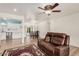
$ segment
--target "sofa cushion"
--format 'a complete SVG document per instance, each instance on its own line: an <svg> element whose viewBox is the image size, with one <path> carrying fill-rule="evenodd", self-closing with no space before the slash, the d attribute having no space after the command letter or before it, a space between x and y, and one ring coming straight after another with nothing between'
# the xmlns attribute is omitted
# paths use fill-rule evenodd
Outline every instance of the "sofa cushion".
<svg viewBox="0 0 79 59"><path fill-rule="evenodd" d="M46 37L45 38L45 42L50 42L50 37L48 36Z"/></svg>
<svg viewBox="0 0 79 59"><path fill-rule="evenodd" d="M56 45L64 45L64 43L65 39L63 38L57 37L53 37L53 40L52 38L51 43L55 44Z"/></svg>
<svg viewBox="0 0 79 59"><path fill-rule="evenodd" d="M60 33L53 33L53 37L57 37L64 38L66 37L66 34Z"/></svg>
<svg viewBox="0 0 79 59"><path fill-rule="evenodd" d="M54 47L56 47L54 45L49 43L42 40L41 40L39 44L46 49L52 52L54 51Z"/></svg>

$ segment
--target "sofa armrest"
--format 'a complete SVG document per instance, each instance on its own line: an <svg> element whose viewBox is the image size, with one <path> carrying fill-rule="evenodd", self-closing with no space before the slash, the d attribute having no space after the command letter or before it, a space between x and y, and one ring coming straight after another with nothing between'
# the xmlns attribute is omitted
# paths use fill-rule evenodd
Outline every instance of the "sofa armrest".
<svg viewBox="0 0 79 59"><path fill-rule="evenodd" d="M56 48L55 46L54 55L59 56L68 56L69 54L69 46L57 46Z"/></svg>
<svg viewBox="0 0 79 59"><path fill-rule="evenodd" d="M44 38L40 38L36 41L38 42L38 45L40 41L43 40L44 40Z"/></svg>

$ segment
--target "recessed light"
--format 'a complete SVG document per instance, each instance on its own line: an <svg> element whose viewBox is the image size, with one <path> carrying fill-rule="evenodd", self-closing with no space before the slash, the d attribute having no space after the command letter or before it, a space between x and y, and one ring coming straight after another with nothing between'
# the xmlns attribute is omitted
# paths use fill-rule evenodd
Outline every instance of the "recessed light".
<svg viewBox="0 0 79 59"><path fill-rule="evenodd" d="M16 8L12 10L16 12L18 10Z"/></svg>

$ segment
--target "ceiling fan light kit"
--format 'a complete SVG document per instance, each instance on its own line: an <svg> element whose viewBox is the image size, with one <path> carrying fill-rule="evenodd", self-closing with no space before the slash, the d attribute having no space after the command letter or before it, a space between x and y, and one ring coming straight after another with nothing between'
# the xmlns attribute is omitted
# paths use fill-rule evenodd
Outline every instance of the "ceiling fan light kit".
<svg viewBox="0 0 79 59"><path fill-rule="evenodd" d="M53 12L50 10L45 11L46 14L51 14Z"/></svg>

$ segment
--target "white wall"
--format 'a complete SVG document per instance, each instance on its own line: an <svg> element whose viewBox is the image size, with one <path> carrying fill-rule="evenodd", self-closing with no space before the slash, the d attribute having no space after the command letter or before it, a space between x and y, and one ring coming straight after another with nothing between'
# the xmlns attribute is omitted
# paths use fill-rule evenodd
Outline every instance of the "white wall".
<svg viewBox="0 0 79 59"><path fill-rule="evenodd" d="M44 38L49 29L48 30L48 26L47 21L43 21L38 24L38 29L40 33L40 37L43 38Z"/></svg>
<svg viewBox="0 0 79 59"><path fill-rule="evenodd" d="M79 13L75 13L77 14L74 14L62 17L63 18L55 19L53 20L52 18L51 23L51 31L57 32L61 32L66 33L70 35L70 43L71 45L79 47Z"/></svg>

